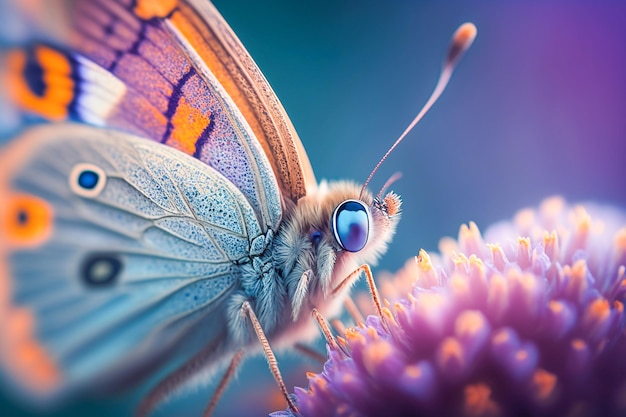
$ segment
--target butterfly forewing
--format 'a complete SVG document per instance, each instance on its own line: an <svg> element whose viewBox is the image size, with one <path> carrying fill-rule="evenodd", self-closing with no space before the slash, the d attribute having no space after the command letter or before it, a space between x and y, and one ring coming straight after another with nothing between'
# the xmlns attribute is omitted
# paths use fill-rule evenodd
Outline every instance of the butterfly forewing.
<svg viewBox="0 0 626 417"><path fill-rule="evenodd" d="M67 26L53 34L61 49L47 45L35 45L29 50L10 54L11 81L7 87L22 108L52 119L73 118L95 124L123 130L167 144L199 159L216 169L242 191L256 211L264 228L276 229L281 217L279 186L283 197L295 201L315 184L310 164L301 144L282 107L267 82L225 22L209 2L191 5L185 2L102 0L53 1L58 15L59 2L64 9ZM48 93L39 98L32 87L43 83ZM46 3L42 1L41 10L47 10ZM35 67L38 71L27 71Z"/></svg>
<svg viewBox="0 0 626 417"><path fill-rule="evenodd" d="M216 75L248 122L266 151L278 180L283 195L295 201L318 187L310 162L302 144L290 120L266 79L225 20L210 2L201 0L192 0L187 4L179 4L180 15L176 14L172 15L171 22L197 52L201 58Z"/></svg>
<svg viewBox="0 0 626 417"><path fill-rule="evenodd" d="M282 106L265 78L229 26L210 2L205 0L179 1L79 0L29 1L28 15L41 27L47 28L48 36L58 44L67 46L114 73L125 72L116 68L120 64L139 73L138 77L128 77L128 71L121 77L129 88L138 90L139 95L122 101L130 107L137 105L150 111L142 115L144 121L126 120L118 105L114 106L120 126L138 133L149 132L147 136L162 139L172 116L164 111L163 99L175 96L166 84L177 85L187 72L186 64L192 64L203 78L208 70L232 99L239 117L243 117L264 150L274 171L284 197L295 201L317 186L311 165L300 140ZM206 107L198 97L187 97L189 108L201 111ZM155 70L167 80L153 85ZM170 142L175 146L181 146L180 134L174 134ZM189 150L194 142L191 135L181 142ZM107 117L107 105L101 103L99 117ZM150 83L148 90L141 88L140 83ZM50 24L50 16L54 16L54 24ZM136 109L129 114L138 116Z"/></svg>

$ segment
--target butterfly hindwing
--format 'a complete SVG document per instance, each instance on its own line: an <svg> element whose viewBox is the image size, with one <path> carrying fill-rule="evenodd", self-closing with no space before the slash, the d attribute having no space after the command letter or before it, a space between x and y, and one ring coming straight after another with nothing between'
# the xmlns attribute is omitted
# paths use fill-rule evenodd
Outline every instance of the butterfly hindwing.
<svg viewBox="0 0 626 417"><path fill-rule="evenodd" d="M210 320L224 314L224 300L233 290L239 277L235 263L248 260L254 238L264 235L254 211L243 195L227 179L205 164L172 148L126 134L73 124L59 124L35 128L14 142L0 157L1 177L0 198L3 202L0 247L0 324L3 336L0 345L0 360L3 368L27 390L48 396L99 383L103 374L132 373L132 365L148 363L173 344L203 317L204 323L199 347L222 334L226 325L223 319Z"/></svg>

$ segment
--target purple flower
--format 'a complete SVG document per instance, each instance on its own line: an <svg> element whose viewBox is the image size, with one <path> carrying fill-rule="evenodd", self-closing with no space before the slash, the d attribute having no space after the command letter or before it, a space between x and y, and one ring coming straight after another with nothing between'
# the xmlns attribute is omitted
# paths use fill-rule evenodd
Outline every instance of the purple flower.
<svg viewBox="0 0 626 417"><path fill-rule="evenodd" d="M323 372L309 375L309 390L296 388L295 395L303 416L382 416L387 415L472 416L626 416L626 340L624 315L626 248L626 215L614 209L592 205L569 207L560 197L545 200L538 210L525 209L519 212L513 221L491 226L483 239L476 225L462 226L457 241L445 239L440 243L441 256L429 256L425 251L392 278L393 285L381 285L382 296L392 297L385 288L407 288L407 281L414 287L409 293L386 304L382 319L370 314L365 323L346 330L340 349L330 350Z"/></svg>

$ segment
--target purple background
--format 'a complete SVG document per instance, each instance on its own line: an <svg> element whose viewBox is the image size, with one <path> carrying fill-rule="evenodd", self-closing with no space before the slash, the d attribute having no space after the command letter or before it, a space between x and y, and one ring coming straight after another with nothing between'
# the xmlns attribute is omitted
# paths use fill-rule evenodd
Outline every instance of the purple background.
<svg viewBox="0 0 626 417"><path fill-rule="evenodd" d="M404 216L397 236L379 267L394 271L421 248L434 252L441 236L456 235L460 225L473 219L483 230L493 222L511 217L518 208L536 204L549 195L562 194L570 201L594 200L626 208L626 116L626 3L619 1L543 1L507 2L485 1L360 1L216 0L215 4L235 30L273 86L301 136L318 178L363 180L424 103L433 88L452 32L463 22L472 21L479 27L477 40L460 65L450 85L432 111L382 167L371 186L376 190L397 170L405 176L391 188L404 197ZM278 393L262 359L248 362L218 408L218 415L264 415L259 402ZM301 366L318 372L319 367L294 355L279 357L289 387L305 384ZM181 407L189 406L184 413L199 413L210 396L210 390L202 389L163 409L161 415L181 414ZM128 405L118 402L96 410L104 416Z"/></svg>

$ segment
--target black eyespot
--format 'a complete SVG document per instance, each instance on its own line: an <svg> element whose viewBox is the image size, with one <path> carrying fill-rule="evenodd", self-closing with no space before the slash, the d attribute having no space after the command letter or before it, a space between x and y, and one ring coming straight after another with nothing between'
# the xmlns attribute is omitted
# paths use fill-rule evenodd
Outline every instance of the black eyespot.
<svg viewBox="0 0 626 417"><path fill-rule="evenodd" d="M44 97L46 90L46 83L44 79L45 71L41 64L37 58L35 48L28 48L27 53L27 57L23 73L25 80L30 91L38 97Z"/></svg>
<svg viewBox="0 0 626 417"><path fill-rule="evenodd" d="M356 200L347 200L338 205L333 214L331 224L332 229L336 240L343 249L350 252L359 252L366 244L369 237L369 211L367 207L363 202Z"/></svg>
<svg viewBox="0 0 626 417"><path fill-rule="evenodd" d="M19 210L17 214L17 221L19 225L23 226L27 224L29 220L28 212L27 211L22 209L23 210Z"/></svg>
<svg viewBox="0 0 626 417"><path fill-rule="evenodd" d="M114 254L92 254L84 260L81 270L81 278L87 285L95 287L101 287L113 285L117 280L121 273L123 264L118 255Z"/></svg>

